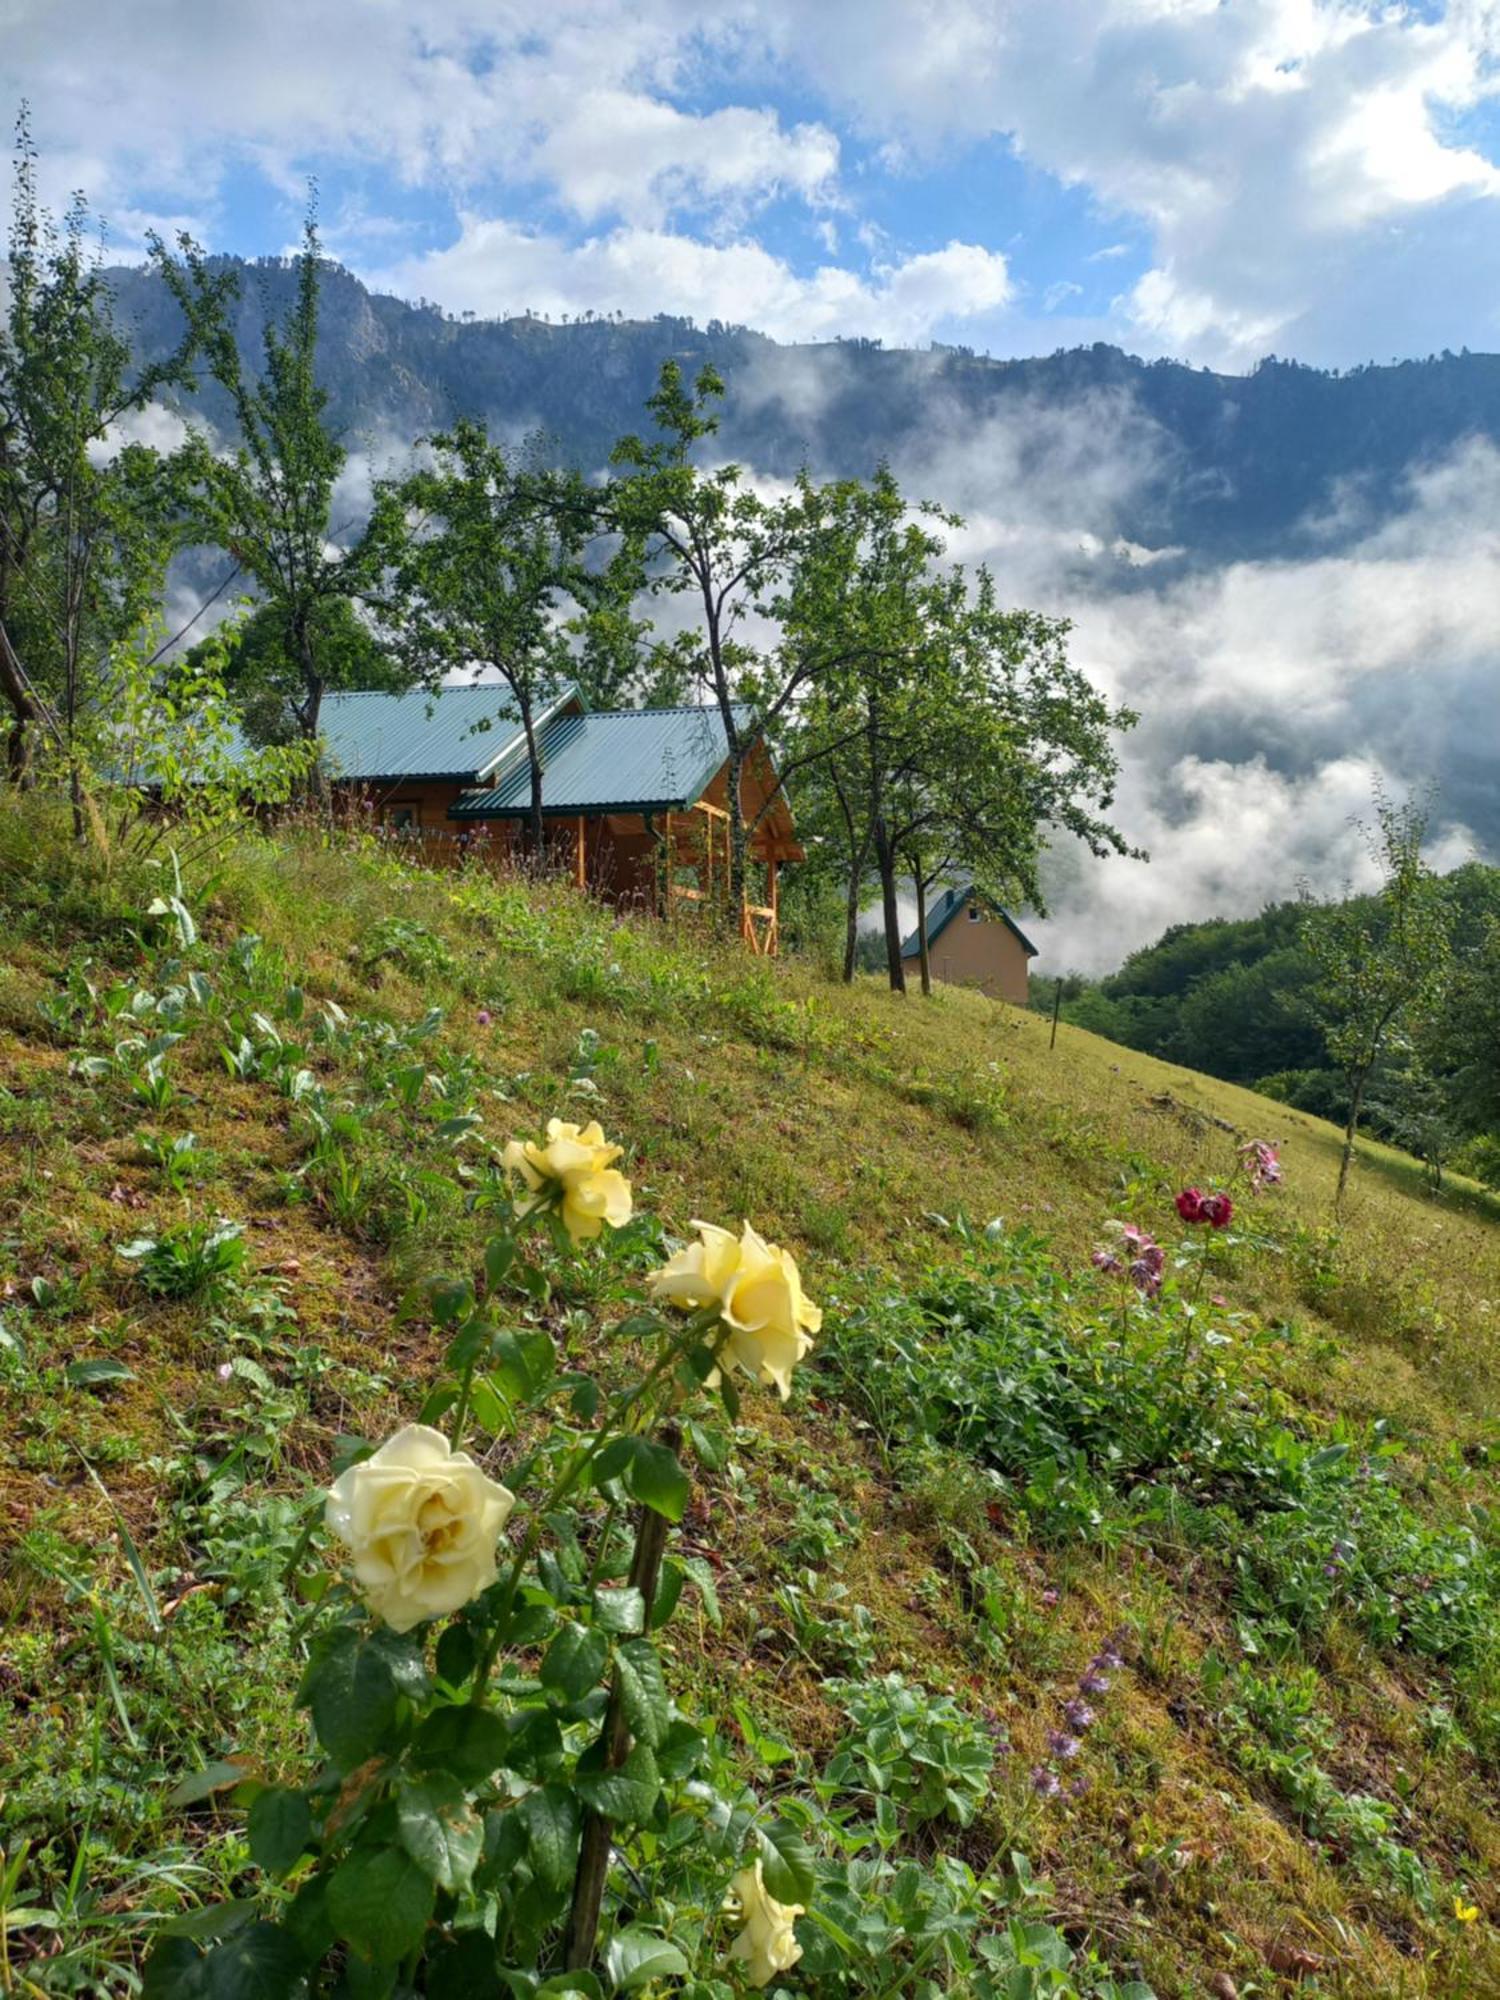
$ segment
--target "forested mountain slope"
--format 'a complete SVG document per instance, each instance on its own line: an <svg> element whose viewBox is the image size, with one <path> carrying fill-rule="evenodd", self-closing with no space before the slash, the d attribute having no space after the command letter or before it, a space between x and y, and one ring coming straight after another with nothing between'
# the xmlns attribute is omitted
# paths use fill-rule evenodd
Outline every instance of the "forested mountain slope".
<svg viewBox="0 0 1500 2000"><path fill-rule="evenodd" d="M919 464L939 440L982 438L985 425L1018 422L1026 432L1020 463L1006 475L1048 474L1044 459L1058 438L1051 420L1112 409L1110 452L1120 450L1120 425L1146 473L1121 500L1120 531L1129 541L1217 559L1323 552L1384 518L1401 475L1472 437L1500 437L1500 356L1464 354L1332 374L1271 360L1243 378L1169 362L1144 363L1103 344L1035 359L995 360L958 350L886 351L867 341L786 347L752 331L671 319L550 324L527 316L483 323L369 292L352 274L329 266L322 301L322 377L349 438L379 454L466 413L512 431L545 430L569 460L594 468L623 432L637 428L663 358L674 354L690 367L710 362L727 382L722 445L765 473L791 474L805 461L822 473L866 476L880 459ZM177 331L174 305L148 269L112 271L124 323L145 359L166 354ZM281 313L292 281L291 266L270 259L245 268L238 330L242 352L257 353L266 303ZM204 406L218 420L225 414L210 392Z"/></svg>

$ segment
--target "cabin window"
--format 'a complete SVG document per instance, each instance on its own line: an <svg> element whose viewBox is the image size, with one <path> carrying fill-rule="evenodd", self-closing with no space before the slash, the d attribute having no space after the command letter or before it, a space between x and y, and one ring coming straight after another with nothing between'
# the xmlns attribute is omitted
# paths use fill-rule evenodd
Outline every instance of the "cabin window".
<svg viewBox="0 0 1500 2000"><path fill-rule="evenodd" d="M968 917L971 922L979 922L981 914L979 908L975 905L971 903L968 907L967 913Z"/></svg>
<svg viewBox="0 0 1500 2000"><path fill-rule="evenodd" d="M393 830L402 831L416 829L419 825L420 808L414 803L388 804L383 810L382 818L385 825Z"/></svg>

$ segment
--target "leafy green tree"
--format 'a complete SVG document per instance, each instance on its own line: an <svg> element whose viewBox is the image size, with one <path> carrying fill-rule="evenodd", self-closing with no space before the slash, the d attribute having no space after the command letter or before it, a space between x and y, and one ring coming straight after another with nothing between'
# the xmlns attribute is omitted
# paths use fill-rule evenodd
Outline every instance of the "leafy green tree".
<svg viewBox="0 0 1500 2000"><path fill-rule="evenodd" d="M454 672L488 670L496 675L524 732L530 773L529 838L535 850L542 846L544 773L538 734L539 713L562 683L577 676L577 641L588 632L595 634L589 677L596 687L633 633L627 611L636 572L628 553L590 567L590 556L601 547L600 500L581 477L507 454L478 421L464 420L430 441L434 461L380 494L372 536L396 544L390 607L400 623L402 649L414 674L435 687ZM504 713L504 697L497 690L497 714Z"/></svg>
<svg viewBox="0 0 1500 2000"><path fill-rule="evenodd" d="M283 744L302 734L292 693L301 685L298 665L287 655L285 626L276 608L264 604L251 608L240 625L218 632L191 649L191 657L214 660L228 695L238 709L248 740L259 745ZM410 674L399 654L363 617L348 598L327 598L315 608L312 621L313 644L330 687L398 692L409 686Z"/></svg>
<svg viewBox="0 0 1500 2000"><path fill-rule="evenodd" d="M625 544L647 564L651 588L692 599L696 623L663 650L669 672L708 691L722 718L727 747L731 909L736 919L745 900L751 827L746 815L742 779L755 745L777 727L816 677L824 660L822 650L780 649L760 641L758 621L776 622L776 605L800 557L815 543L823 512L815 491L805 479L789 497L768 500L756 492L737 463L706 470L693 463L693 450L716 433L723 383L711 368L703 368L690 390L676 361L667 361L647 405L659 433L649 440L631 433L612 452L611 517Z"/></svg>
<svg viewBox="0 0 1500 2000"><path fill-rule="evenodd" d="M342 546L346 525L333 520L334 491L348 454L326 419L328 396L317 375L320 249L314 208L310 205L296 268L296 295L283 325L264 324L262 372L247 373L229 312L238 297L237 273L213 271L190 236L179 235L177 258L155 237L151 244L158 269L233 411L238 436L228 450L216 452L200 434L191 443L192 509L197 537L225 549L255 584L264 613L259 658L302 736L317 736L323 695L332 688L362 684L343 677L369 665L364 649L349 644L349 619L332 608L378 589L380 561L390 557L364 532Z"/></svg>
<svg viewBox="0 0 1500 2000"><path fill-rule="evenodd" d="M933 571L943 546L928 523L935 509L910 511L889 471L882 467L869 487L847 482L821 495L822 530L805 551L779 603L783 649L792 660L824 658L797 708L783 769L802 768L807 794L804 825L842 878L844 909L843 977L852 980L857 956L859 914L871 873L878 865L883 905L895 909L897 858L888 816L893 793L918 775L929 739L920 719L938 716L952 689L937 642L950 596ZM898 938L893 968L886 952L893 985L902 981Z"/></svg>
<svg viewBox="0 0 1500 2000"><path fill-rule="evenodd" d="M193 344L190 334L159 364L133 372L128 344L114 325L112 297L98 260L87 251L88 212L80 196L60 224L38 203L36 153L24 110L18 122L4 317L0 332L0 686L10 717L7 765L12 782L25 782L40 738L62 759L74 794L75 822L81 829L85 805L77 746L78 732L108 723L116 656L159 606L177 513L174 467L145 445L120 442L120 426L168 384L185 382Z"/></svg>
<svg viewBox="0 0 1500 2000"><path fill-rule="evenodd" d="M1302 941L1318 972L1310 1000L1323 1029L1330 1055L1347 1080L1349 1101L1334 1209L1341 1211L1367 1086L1389 1038L1411 1019L1438 1004L1451 963L1450 914L1443 884L1427 867L1420 853L1427 823L1426 806L1413 799L1399 805L1376 792L1376 826L1360 830L1384 878L1376 895L1316 906L1306 911Z"/></svg>

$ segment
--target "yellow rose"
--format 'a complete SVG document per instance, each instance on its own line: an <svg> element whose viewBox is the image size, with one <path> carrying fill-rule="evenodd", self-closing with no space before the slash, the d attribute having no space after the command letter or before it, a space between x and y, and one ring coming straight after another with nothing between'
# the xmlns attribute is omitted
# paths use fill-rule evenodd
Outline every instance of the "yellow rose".
<svg viewBox="0 0 1500 2000"><path fill-rule="evenodd" d="M736 1875L731 1886L731 1895L746 1925L730 1946L729 1958L745 1963L748 1981L755 1989L766 1987L776 1975L790 1969L803 1955L794 1933L794 1920L805 1912L802 1905L783 1905L770 1896L764 1884L760 1861Z"/></svg>
<svg viewBox="0 0 1500 2000"><path fill-rule="evenodd" d="M620 1229L633 1213L630 1181L611 1164L624 1153L622 1147L608 1143L597 1120L584 1127L554 1118L548 1121L546 1146L512 1139L502 1154L504 1165L520 1177L533 1198L520 1204L519 1213L528 1214L556 1195L564 1225L574 1243L598 1238L604 1225Z"/></svg>
<svg viewBox="0 0 1500 2000"><path fill-rule="evenodd" d="M486 1475L466 1453L452 1451L441 1433L425 1425L408 1425L388 1440L372 1457L347 1469L330 1489L324 1513L327 1526L351 1550L354 1573L372 1609L397 1633L463 1606L496 1580L498 1537L515 1503L515 1495Z"/></svg>
<svg viewBox="0 0 1500 2000"><path fill-rule="evenodd" d="M692 1311L716 1305L728 1334L719 1349L722 1360L767 1385L774 1385L784 1400L789 1395L793 1370L811 1348L822 1321L822 1311L804 1295L796 1262L787 1251L765 1242L747 1221L738 1239L729 1230L695 1220L700 1240L684 1249L646 1281L656 1298Z"/></svg>

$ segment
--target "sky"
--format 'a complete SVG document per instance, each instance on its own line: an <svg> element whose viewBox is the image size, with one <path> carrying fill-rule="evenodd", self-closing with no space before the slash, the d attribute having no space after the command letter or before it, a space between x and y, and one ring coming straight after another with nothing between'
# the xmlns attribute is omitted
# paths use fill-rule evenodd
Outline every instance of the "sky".
<svg viewBox="0 0 1500 2000"><path fill-rule="evenodd" d="M327 247L368 281L463 312L667 311L726 318L790 340L856 333L905 344L952 340L1008 355L1101 339L1235 370L1272 351L1333 365L1500 340L1500 122L1494 99L1500 16L1494 0L1403 6L1284 0L764 0L702 7L673 0L268 0L0 0L0 100L30 99L50 193L83 186L128 255L150 227L186 226L213 248L257 254L294 240L309 174L318 177Z"/></svg>
<svg viewBox="0 0 1500 2000"><path fill-rule="evenodd" d="M955 342L1006 357L1102 340L1235 373L1271 352L1328 367L1500 343L1500 0L1400 6L1297 0L768 0L704 7L673 0L257 0L0 0L0 104L29 100L49 199L85 188L119 258L140 255L147 231L187 228L210 248L253 255L294 246L313 175L325 248L373 286L477 315L675 312L753 326L787 342L862 335L901 345ZM1013 599L1074 617L1073 659L1143 719L1125 746L1117 818L1151 863L1058 860L1052 917L1033 927L1046 968L1106 969L1167 924L1366 879L1356 820L1374 787L1435 790L1433 859L1500 858L1500 813L1476 814L1500 758L1492 633L1500 537L1500 453L1478 439L1440 463L1414 462L1365 527L1311 523L1299 558L1183 568L1157 549L1130 550L1130 589L1120 590L1119 524L1159 445L1138 410L1117 400L971 432L936 415L926 462L897 467L909 484L965 511L959 554L992 562ZM834 380L809 366L808 396Z"/></svg>

